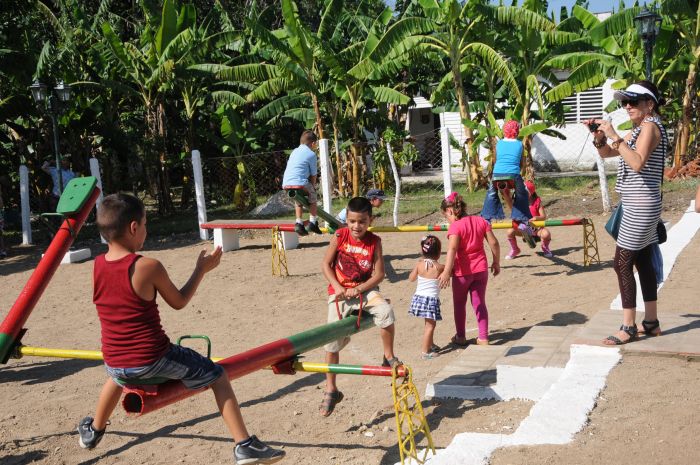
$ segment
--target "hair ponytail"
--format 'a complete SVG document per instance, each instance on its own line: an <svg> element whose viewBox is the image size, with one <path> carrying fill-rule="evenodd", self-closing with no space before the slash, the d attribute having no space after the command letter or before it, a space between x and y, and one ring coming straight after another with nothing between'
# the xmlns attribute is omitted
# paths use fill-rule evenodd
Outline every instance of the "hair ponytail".
<svg viewBox="0 0 700 465"><path fill-rule="evenodd" d="M459 219L467 215L466 210L466 204L460 194L453 192L444 199L441 204L441 209L443 212L450 208L453 210L453 214Z"/></svg>

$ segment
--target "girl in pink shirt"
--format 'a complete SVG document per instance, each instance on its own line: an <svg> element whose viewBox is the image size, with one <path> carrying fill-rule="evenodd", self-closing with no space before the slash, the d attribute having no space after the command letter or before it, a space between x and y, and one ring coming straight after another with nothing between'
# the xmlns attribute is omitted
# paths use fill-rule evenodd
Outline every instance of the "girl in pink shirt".
<svg viewBox="0 0 700 465"><path fill-rule="evenodd" d="M441 210L450 225L447 234L449 241L445 267L439 278L441 287L448 288L451 277L453 292L454 314L456 333L452 340L455 345L464 346L468 345L465 335L466 315L466 305L469 295L476 316L479 334L476 343L480 345L488 345L488 312L485 298L489 267L483 242L486 238L492 253L491 271L495 277L500 271L500 250L499 243L492 231L490 223L479 216L467 216L466 205L459 193L454 192L442 201Z"/></svg>

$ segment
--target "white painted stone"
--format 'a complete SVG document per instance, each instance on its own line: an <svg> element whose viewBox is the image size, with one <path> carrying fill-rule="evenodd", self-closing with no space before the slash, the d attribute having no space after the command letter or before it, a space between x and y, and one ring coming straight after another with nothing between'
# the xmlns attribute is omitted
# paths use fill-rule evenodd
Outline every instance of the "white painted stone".
<svg viewBox="0 0 700 465"><path fill-rule="evenodd" d="M66 253L61 261L61 264L68 264L80 262L89 259L91 256L91 252L89 248L84 248L80 249L74 249L70 250ZM44 255L42 253L42 258Z"/></svg>
<svg viewBox="0 0 700 465"><path fill-rule="evenodd" d="M546 444L565 444L571 441L576 433L583 427L600 391L604 388L608 373L621 360L620 349L579 345L571 345L571 359L551 387L532 408L528 417L524 419L513 434L488 434L467 432L456 435L446 449L440 450L425 462L430 465L479 465L486 464L493 451L501 447L512 446Z"/></svg>
<svg viewBox="0 0 700 465"><path fill-rule="evenodd" d="M232 250L236 250L240 248L239 243L239 234L238 230L232 229L217 228L213 230L214 232L214 247L221 247L223 252L227 252Z"/></svg>

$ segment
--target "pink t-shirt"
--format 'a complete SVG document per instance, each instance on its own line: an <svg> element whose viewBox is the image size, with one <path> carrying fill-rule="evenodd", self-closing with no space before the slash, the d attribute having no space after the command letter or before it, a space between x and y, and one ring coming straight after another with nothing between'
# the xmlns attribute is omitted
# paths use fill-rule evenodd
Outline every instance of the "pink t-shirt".
<svg viewBox="0 0 700 465"><path fill-rule="evenodd" d="M537 196L537 199L531 204L529 206L532 217L536 217L539 216L539 211L541 204L541 198Z"/></svg>
<svg viewBox="0 0 700 465"><path fill-rule="evenodd" d="M453 235L459 236L460 241L455 260L453 271L453 276L464 276L481 272L488 270L488 263L485 252L483 243L487 232L492 230L490 223L480 216L466 216L456 221L449 226L447 234L448 238Z"/></svg>

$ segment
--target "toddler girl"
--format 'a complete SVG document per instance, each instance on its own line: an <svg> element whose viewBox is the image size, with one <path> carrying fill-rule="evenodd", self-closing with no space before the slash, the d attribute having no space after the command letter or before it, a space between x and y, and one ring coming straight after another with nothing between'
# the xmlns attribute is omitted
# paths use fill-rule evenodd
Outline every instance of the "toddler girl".
<svg viewBox="0 0 700 465"><path fill-rule="evenodd" d="M427 235L421 239L421 257L415 265L409 276L409 281L417 281L417 286L410 305L409 314L425 319L424 332L422 340L422 359L427 360L437 357L440 349L434 342L433 336L437 320L441 320L439 293L440 292L438 277L444 271L444 266L438 262L441 252L441 244L439 239L432 235Z"/></svg>
<svg viewBox="0 0 700 465"><path fill-rule="evenodd" d="M449 242L445 267L439 278L441 288L447 288L451 278L453 289L454 314L456 333L452 340L454 344L463 347L468 345L465 335L467 297L471 296L471 301L476 317L478 328L478 336L476 343L480 345L488 345L488 312L485 299L489 265L487 260L483 242L487 240L492 253L491 271L495 277L500 271L500 250L498 241L492 231L490 223L480 216L467 216L466 205L459 193L454 192L442 201L441 209L450 225L447 234Z"/></svg>
<svg viewBox="0 0 700 465"><path fill-rule="evenodd" d="M541 220L546 220L547 216L543 205L540 198L536 192L535 184L531 181L526 181L525 184L529 197L529 207L532 217L532 221ZM534 228L533 232L533 236L542 242L541 246L544 257L552 257L553 255L549 247L551 239L551 234L548 228L544 227L540 228ZM520 252L515 236L523 234L520 231L510 227L507 233L507 239L510 245L511 249L509 253L505 258L512 259L518 256Z"/></svg>

